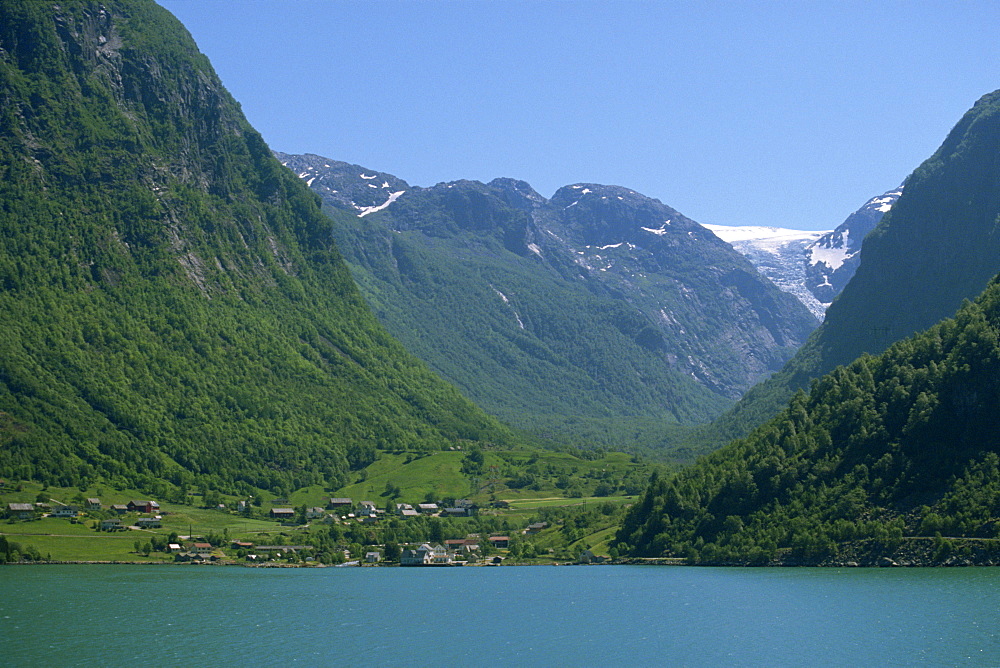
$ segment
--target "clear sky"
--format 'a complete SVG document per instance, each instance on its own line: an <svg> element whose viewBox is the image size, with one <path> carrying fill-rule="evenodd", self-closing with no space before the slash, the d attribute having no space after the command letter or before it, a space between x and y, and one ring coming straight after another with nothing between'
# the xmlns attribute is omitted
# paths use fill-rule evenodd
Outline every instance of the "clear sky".
<svg viewBox="0 0 1000 668"><path fill-rule="evenodd" d="M870 198L895 187L939 146L948 131L980 96L1000 87L1000 2L961 1L719 0L645 2L605 1L158 0L185 24L249 119L273 149L291 153L313 153L393 174L419 187L463 178L487 181L500 176L524 179L546 198L562 185L583 182L622 185L656 198L701 223L830 229Z"/></svg>

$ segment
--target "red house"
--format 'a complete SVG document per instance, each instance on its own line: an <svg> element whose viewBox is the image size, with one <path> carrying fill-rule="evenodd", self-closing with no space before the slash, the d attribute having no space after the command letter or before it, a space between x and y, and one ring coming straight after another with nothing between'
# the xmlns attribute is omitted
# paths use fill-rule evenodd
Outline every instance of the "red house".
<svg viewBox="0 0 1000 668"><path fill-rule="evenodd" d="M159 505L156 501L132 500L127 504L127 507L130 512L136 512L151 513L159 511Z"/></svg>

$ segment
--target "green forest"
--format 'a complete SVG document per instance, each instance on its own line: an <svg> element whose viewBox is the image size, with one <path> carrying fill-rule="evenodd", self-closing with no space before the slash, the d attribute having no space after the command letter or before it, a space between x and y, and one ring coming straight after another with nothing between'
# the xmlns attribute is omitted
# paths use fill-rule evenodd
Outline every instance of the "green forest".
<svg viewBox="0 0 1000 668"><path fill-rule="evenodd" d="M0 230L0 315L5 325L0 336L0 477L85 486L99 479L121 487L164 487L182 496L187 488L206 486L229 494L256 488L283 492L318 483L339 487L349 471L365 467L385 445L430 451L463 442L513 445L516 438L407 353L375 320L357 291L330 235L331 220L321 213L319 200L273 157L177 20L152 2L69 3L60 8L33 2L5 2L0 8Z"/></svg>
<svg viewBox="0 0 1000 668"><path fill-rule="evenodd" d="M956 315L924 333L892 345L883 355L862 357L814 382L809 393L799 392L778 417L671 478L657 478L627 516L616 537L619 549L637 556L676 556L697 563L838 563L912 549L923 539L924 559L943 560L952 556L952 538L963 538L963 548L991 560L1000 548L996 511L1000 498L1000 418L995 410L1000 398L1000 281L995 280L978 300L966 303Z"/></svg>

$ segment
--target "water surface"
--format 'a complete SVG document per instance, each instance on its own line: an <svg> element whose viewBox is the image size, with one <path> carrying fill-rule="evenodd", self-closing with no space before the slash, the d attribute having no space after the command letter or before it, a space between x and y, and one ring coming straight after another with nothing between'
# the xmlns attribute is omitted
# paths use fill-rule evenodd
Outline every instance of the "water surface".
<svg viewBox="0 0 1000 668"><path fill-rule="evenodd" d="M390 666L429 662L462 665L599 666L697 666L1000 665L1000 570L987 568L945 569L761 569L660 567L531 567L416 569L383 568L261 569L215 567L68 566L10 566L0 568L0 664L11 666L164 666L183 662L325 666Z"/></svg>

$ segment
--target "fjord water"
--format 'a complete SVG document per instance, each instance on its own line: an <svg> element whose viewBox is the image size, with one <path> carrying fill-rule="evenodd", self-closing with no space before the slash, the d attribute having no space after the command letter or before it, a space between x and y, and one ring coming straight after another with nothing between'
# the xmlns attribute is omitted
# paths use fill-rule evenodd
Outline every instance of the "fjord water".
<svg viewBox="0 0 1000 668"><path fill-rule="evenodd" d="M389 568L263 569L199 567L79 566L0 567L0 662L8 666L124 666L258 663L326 666L435 664L572 666L871 665L1000 665L1000 571L988 568L944 569L766 569L654 567L561 567L410 569Z"/></svg>

